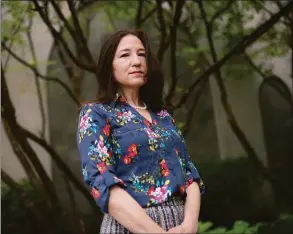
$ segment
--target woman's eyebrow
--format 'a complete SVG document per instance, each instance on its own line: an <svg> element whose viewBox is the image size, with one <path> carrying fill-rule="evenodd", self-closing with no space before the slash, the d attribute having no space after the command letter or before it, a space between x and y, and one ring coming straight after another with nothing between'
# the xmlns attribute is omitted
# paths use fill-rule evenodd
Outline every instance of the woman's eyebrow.
<svg viewBox="0 0 293 234"><path fill-rule="evenodd" d="M119 53L124 52L128 52L131 50L128 48L123 48L125 49L121 49L119 52ZM139 48L138 51L145 51L145 49L143 48Z"/></svg>
<svg viewBox="0 0 293 234"><path fill-rule="evenodd" d="M124 52L129 52L131 50L127 48L124 49L121 49L119 52L119 53Z"/></svg>

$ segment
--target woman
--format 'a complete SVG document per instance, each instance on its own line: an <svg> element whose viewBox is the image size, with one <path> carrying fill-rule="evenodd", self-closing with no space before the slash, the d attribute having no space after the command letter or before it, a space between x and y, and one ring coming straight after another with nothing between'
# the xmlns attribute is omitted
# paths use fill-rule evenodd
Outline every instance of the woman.
<svg viewBox="0 0 293 234"><path fill-rule="evenodd" d="M83 105L81 109L77 134L77 142L82 163L82 170L85 182L91 187L92 194L101 210L105 213L101 227L101 233L195 233L197 229L198 217L200 206L200 194L204 192L204 186L197 170L190 160L185 145L184 140L172 117L163 107L163 77L157 62L152 54L149 42L145 33L137 30L123 30L115 33L106 40L101 49L97 72L98 90L97 101Z"/></svg>

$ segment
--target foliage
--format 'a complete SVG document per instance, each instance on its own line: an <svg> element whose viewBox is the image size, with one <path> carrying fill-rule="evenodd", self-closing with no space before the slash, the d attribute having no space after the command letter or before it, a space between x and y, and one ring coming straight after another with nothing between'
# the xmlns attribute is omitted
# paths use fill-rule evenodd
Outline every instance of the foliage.
<svg viewBox="0 0 293 234"><path fill-rule="evenodd" d="M5 1L1 3L2 7L1 11L2 11L3 16L1 24L2 27L1 32L1 41L11 40L19 44L20 45L25 45L26 39L25 41L24 35L28 30L28 28L26 24L22 23L28 19L28 18L34 14L33 11L29 11L29 6L26 2L16 1Z"/></svg>
<svg viewBox="0 0 293 234"><path fill-rule="evenodd" d="M293 218L292 214L282 214L279 219L274 222L270 223L265 223L259 226L259 228L257 234L272 234L277 233L288 234L292 233L293 227Z"/></svg>
<svg viewBox="0 0 293 234"><path fill-rule="evenodd" d="M211 223L213 222L200 222L199 225L198 234L205 233L218 234L216 233L231 234L244 234L248 233L251 234L256 233L258 228L259 224L252 226L250 226L250 224L244 221L240 220L239 221L235 221L232 227L231 228L221 227L213 227L215 226Z"/></svg>
<svg viewBox="0 0 293 234"><path fill-rule="evenodd" d="M203 180L206 185L206 192L202 199L200 219L204 221L212 221L217 226L231 226L235 220L245 220L250 223L254 223L262 221L268 221L275 220L278 216L278 212L276 211L274 202L271 198L270 192L265 189L266 183L258 176L249 160L245 157L238 158L218 161L199 163L195 163L201 174Z"/></svg>
<svg viewBox="0 0 293 234"><path fill-rule="evenodd" d="M41 198L35 190L30 184L27 180L19 181L20 186L24 191L21 195L18 190L10 189L6 186L2 186L1 196L2 212L2 233L20 233L29 234L39 224L34 224L29 217L28 213L23 203L22 197L24 196L28 197L30 201L33 201L34 205L42 203Z"/></svg>
<svg viewBox="0 0 293 234"><path fill-rule="evenodd" d="M88 225L88 217L80 213L75 213L69 210L64 209L61 213L54 212L53 207L47 207L46 198L39 190L32 186L28 180L23 180L19 182L19 189L12 189L6 186L2 186L1 196L2 226L2 233L6 234L19 233L25 234L40 233L69 234L80 233L80 224L84 224L83 228L86 230L91 226L96 230L100 227L97 222L98 216L92 215L91 219L95 221L92 221L91 225Z"/></svg>
<svg viewBox="0 0 293 234"><path fill-rule="evenodd" d="M293 228L293 215L283 214L276 221L268 223L269 222L260 222L252 225L247 222L242 220L238 220L234 222L233 226L229 228L223 227L215 227L212 222L199 222L199 225L198 234L215 234L219 233L228 234L271 234L275 233L290 234Z"/></svg>

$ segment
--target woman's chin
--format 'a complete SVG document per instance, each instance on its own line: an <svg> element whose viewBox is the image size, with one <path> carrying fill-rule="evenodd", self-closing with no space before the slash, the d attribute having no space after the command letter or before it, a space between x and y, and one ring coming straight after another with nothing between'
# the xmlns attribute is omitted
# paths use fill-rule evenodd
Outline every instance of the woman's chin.
<svg viewBox="0 0 293 234"><path fill-rule="evenodd" d="M130 84L131 87L135 88L139 88L145 84L145 80L142 78L135 78L137 79L133 79Z"/></svg>

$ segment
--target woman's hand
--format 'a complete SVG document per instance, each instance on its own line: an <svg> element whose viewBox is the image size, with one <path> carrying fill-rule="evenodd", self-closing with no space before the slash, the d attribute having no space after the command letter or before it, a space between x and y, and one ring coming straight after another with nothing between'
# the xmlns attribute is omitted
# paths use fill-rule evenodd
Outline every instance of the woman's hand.
<svg viewBox="0 0 293 234"><path fill-rule="evenodd" d="M190 233L195 234L197 231L198 227L198 223L194 224L194 223L192 224L188 224L183 222L182 224L170 229L169 229L167 233L187 233L192 234Z"/></svg>
<svg viewBox="0 0 293 234"><path fill-rule="evenodd" d="M186 190L187 194L187 196L184 207L184 220L182 224L173 228L168 231L170 233L196 233L198 228L198 220L200 205L200 192L199 187L197 183L193 182Z"/></svg>
<svg viewBox="0 0 293 234"><path fill-rule="evenodd" d="M166 231L151 219L139 204L123 189L116 185L115 185L110 189L109 208L109 213L122 225L132 233L166 233Z"/></svg>

